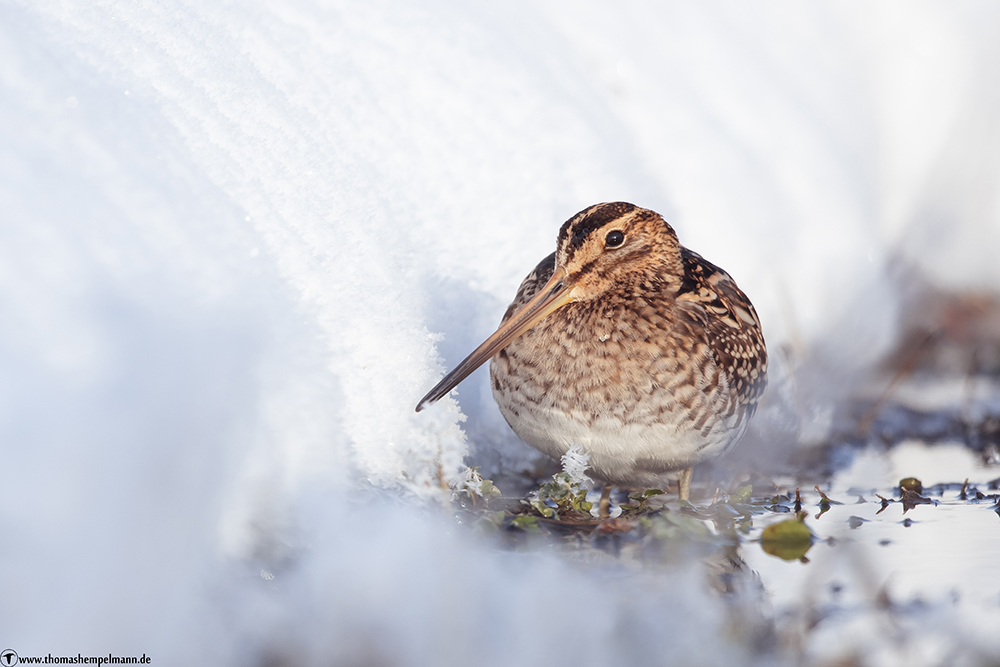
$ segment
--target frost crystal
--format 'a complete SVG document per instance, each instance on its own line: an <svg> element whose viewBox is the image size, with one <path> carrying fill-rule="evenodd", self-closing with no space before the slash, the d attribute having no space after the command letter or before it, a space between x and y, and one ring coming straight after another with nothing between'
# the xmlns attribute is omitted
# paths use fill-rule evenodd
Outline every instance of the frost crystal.
<svg viewBox="0 0 1000 667"><path fill-rule="evenodd" d="M563 469L570 477L573 483L577 484L582 488L589 488L594 482L587 476L586 471L589 466L589 455L579 444L573 444L561 458Z"/></svg>
<svg viewBox="0 0 1000 667"><path fill-rule="evenodd" d="M477 495L481 495L483 479L478 471L478 467L467 467L464 473L464 477L461 481L459 488L461 491L466 489Z"/></svg>
<svg viewBox="0 0 1000 667"><path fill-rule="evenodd" d="M452 487L457 493L466 492L474 501L478 498L483 498L488 499L502 495L499 489L493 484L492 480L483 478L479 472L479 467L467 467L452 483Z"/></svg>

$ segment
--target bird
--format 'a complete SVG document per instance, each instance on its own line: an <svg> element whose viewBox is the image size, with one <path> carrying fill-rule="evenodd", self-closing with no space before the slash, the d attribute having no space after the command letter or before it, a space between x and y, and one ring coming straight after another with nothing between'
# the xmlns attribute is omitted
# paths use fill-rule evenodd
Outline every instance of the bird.
<svg viewBox="0 0 1000 667"><path fill-rule="evenodd" d="M727 272L680 244L674 228L658 213L624 201L592 205L568 219L558 231L556 250L541 261L522 282L498 329L426 394L416 407L417 413L449 392L489 359L492 393L503 416L520 439L556 460L576 445L589 455L589 475L604 483L602 514L612 485L627 488L662 488L676 474L680 499L689 500L693 466L731 451L742 438L767 384L767 352L760 321L749 299Z"/></svg>

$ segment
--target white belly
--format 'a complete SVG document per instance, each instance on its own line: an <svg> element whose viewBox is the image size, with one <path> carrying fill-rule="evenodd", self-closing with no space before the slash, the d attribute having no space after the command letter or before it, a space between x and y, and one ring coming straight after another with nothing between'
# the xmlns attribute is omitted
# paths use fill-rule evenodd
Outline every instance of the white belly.
<svg viewBox="0 0 1000 667"><path fill-rule="evenodd" d="M512 405L508 397L494 390L494 395L505 418L517 435L528 444L557 459L576 443L590 456L590 475L613 484L655 486L662 483L667 473L693 466L703 461L716 458L736 442L745 431L746 419L740 424L720 422L706 434L691 427L690 419L684 414L672 412L660 413L658 422L628 423L613 415L592 420L591 415L539 406Z"/></svg>

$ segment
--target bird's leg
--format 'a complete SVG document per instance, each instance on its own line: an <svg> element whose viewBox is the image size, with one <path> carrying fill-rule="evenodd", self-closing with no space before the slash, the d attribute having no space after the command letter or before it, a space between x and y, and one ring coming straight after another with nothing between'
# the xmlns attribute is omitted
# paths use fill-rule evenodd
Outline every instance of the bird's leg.
<svg viewBox="0 0 1000 667"><path fill-rule="evenodd" d="M606 520L610 515L610 496L612 488L610 485L604 485L599 503L599 517Z"/></svg>
<svg viewBox="0 0 1000 667"><path fill-rule="evenodd" d="M691 483L693 474L693 467L682 469L678 476L679 498L680 500L689 501Z"/></svg>

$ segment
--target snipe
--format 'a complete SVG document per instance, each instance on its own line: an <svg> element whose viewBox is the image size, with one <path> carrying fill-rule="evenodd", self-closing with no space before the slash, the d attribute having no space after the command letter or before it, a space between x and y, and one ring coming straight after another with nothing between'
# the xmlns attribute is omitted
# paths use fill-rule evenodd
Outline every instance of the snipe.
<svg viewBox="0 0 1000 667"><path fill-rule="evenodd" d="M541 261L522 283L498 330L437 384L417 405L417 412L442 397L489 358L493 394L507 422L522 440L556 459L577 443L590 455L590 474L611 485L648 487L662 486L667 473L680 471L680 496L688 498L692 467L732 449L742 437L766 385L767 354L759 320L750 301L727 273L679 244L674 229L657 213L621 202L593 205L568 220L559 231L556 251Z"/></svg>

